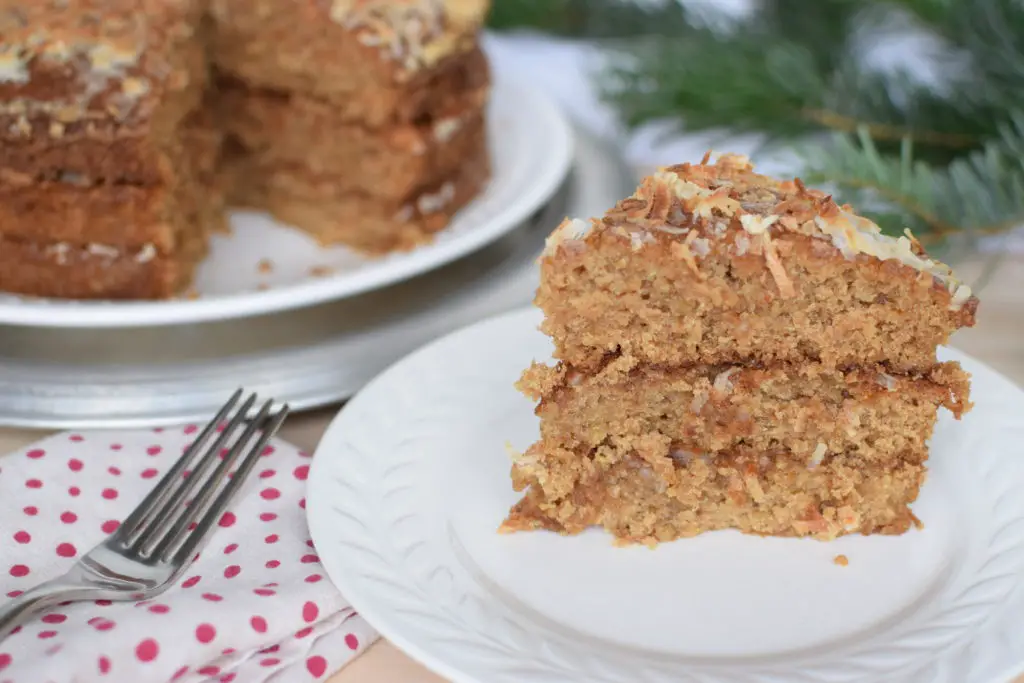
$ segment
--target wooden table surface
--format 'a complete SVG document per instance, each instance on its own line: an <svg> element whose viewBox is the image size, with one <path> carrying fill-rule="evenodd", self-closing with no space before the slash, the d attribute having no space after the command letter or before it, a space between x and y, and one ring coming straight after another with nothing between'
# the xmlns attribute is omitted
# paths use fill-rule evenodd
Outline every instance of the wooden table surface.
<svg viewBox="0 0 1024 683"><path fill-rule="evenodd" d="M984 361L1019 384L1024 386L1024 256L1006 259L1000 266L980 296L982 301L976 328L959 332L954 338L953 345ZM331 678L329 683L442 683L441 679L411 660L382 639L354 662ZM294 416L282 431L282 438L312 452L336 408ZM23 447L46 435L36 431L0 429L0 453L6 453ZM982 265L980 261L961 265L957 271L968 281L974 281L974 275ZM1023 675L1013 683L1024 683Z"/></svg>

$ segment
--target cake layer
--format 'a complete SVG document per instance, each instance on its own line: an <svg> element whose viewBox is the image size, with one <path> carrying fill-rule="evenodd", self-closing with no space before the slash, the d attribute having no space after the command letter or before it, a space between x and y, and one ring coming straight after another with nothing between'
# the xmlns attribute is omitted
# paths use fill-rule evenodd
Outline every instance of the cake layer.
<svg viewBox="0 0 1024 683"><path fill-rule="evenodd" d="M716 165L680 166L647 179L634 196L621 202L600 221L566 221L551 237L541 263L542 279L536 302L546 315L542 329L554 339L556 357L586 371L599 367L607 354L621 354L649 364L668 365L820 362L833 368L881 364L893 372L926 372L936 361L936 349L959 327L973 325L977 299L941 264L927 258L920 246L906 237L895 239L881 234L873 224L796 181L784 183L754 174L744 159L725 157Z"/></svg>
<svg viewBox="0 0 1024 683"><path fill-rule="evenodd" d="M487 145L483 108L487 97L486 89L465 93L421 122L396 124L376 129L357 124L338 122L336 107L328 103L307 97L249 89L225 84L218 94L218 108L226 130L237 139L252 157L252 165L271 171L280 166L302 166L310 174L336 177L338 190L360 191L386 198L401 198L436 178L451 175L466 158L475 158Z"/></svg>
<svg viewBox="0 0 1024 683"><path fill-rule="evenodd" d="M345 0L326 2L319 0L212 0L210 10L214 19L213 58L219 71L256 87L295 92L333 101L340 121L360 121L376 126L391 121L411 121L457 94L486 86L489 77L486 61L477 44L477 35L488 8L487 0L412 0L403 3Z"/></svg>
<svg viewBox="0 0 1024 683"><path fill-rule="evenodd" d="M179 293L190 283L195 268L207 252L207 233L220 227L224 217L218 212L210 212L203 230L189 233L173 255L161 255L149 244L140 248L124 249L96 243L83 245L65 242L49 243L26 242L0 236L0 290L32 296L77 299L164 299Z"/></svg>
<svg viewBox="0 0 1024 683"><path fill-rule="evenodd" d="M268 210L280 220L308 232L323 244L343 244L370 254L409 249L428 241L432 235L446 227L455 213L471 201L486 187L490 174L488 153L482 149L473 157L466 158L455 173L416 190L402 200L385 200L365 193L338 191L346 184L343 178L313 177L298 169L281 169L271 174L253 167L248 156L229 157L223 177L228 189L229 202L234 205Z"/></svg>
<svg viewBox="0 0 1024 683"><path fill-rule="evenodd" d="M594 375L585 375L563 366L536 365L526 372L519 386L531 399L539 401L536 413L541 419L541 433L545 443L575 450L589 450L608 442L622 448L635 448L636 442L657 439L683 452L712 453L748 447L760 452L783 452L806 465L826 464L837 454L847 459L856 457L868 464L883 465L904 460L921 464L928 456L927 446L940 406L948 407L958 418L968 407L969 379L956 362L937 365L925 376L913 378L864 369L841 371L815 365L757 368L733 366L674 368L630 367L614 360Z"/></svg>
<svg viewBox="0 0 1024 683"><path fill-rule="evenodd" d="M673 458L648 452L644 456L604 445L592 452L556 451L539 458L534 448L518 460L512 472L516 490L527 490L523 500L512 509L501 530L509 532L544 528L566 534L577 534L592 526L605 527L619 542L654 544L730 527L745 533L776 536L806 536L826 541L845 534L901 534L917 522L908 505L914 501L927 472L922 465L903 461L891 467L868 466L839 454L817 468L809 468L794 459L742 451L710 457Z"/></svg>
<svg viewBox="0 0 1024 683"><path fill-rule="evenodd" d="M203 37L203 3L198 0L110 0L99 5L93 0L49 0L42 2L7 3L0 13L0 124L1 168L38 179L54 180L63 174L84 176L98 182L161 183L172 173L179 124L199 106L208 79L206 52Z"/></svg>
<svg viewBox="0 0 1024 683"><path fill-rule="evenodd" d="M174 174L163 184L147 186L120 184L91 184L86 177L64 176L64 181L37 181L25 175L0 170L0 229L5 238L40 243L54 242L95 243L116 247L135 248L151 245L160 253L170 253L180 239L179 230L190 232L201 227L181 218L193 210L194 205L220 201L205 195L217 192L216 175L223 136L205 115L191 121L181 134L180 158L174 160Z"/></svg>

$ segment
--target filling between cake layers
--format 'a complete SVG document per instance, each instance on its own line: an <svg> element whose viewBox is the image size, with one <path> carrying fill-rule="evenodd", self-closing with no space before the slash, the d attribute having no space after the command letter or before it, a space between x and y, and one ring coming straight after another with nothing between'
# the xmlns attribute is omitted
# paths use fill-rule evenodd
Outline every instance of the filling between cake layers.
<svg viewBox="0 0 1024 683"><path fill-rule="evenodd" d="M894 376L877 370L838 371L813 364L785 367L700 366L681 368L623 367L621 357L607 363L601 371L589 375L561 366L536 365L526 372L518 387L537 402L543 440L561 447L591 449L606 443L626 446L633 440L655 438L685 450L711 453L746 447L766 452L783 451L813 467L835 454L854 456L863 461L882 464L902 460L920 463L927 458L927 445L940 407L946 407L957 416L968 409L969 381L957 364L939 364L925 377Z"/></svg>

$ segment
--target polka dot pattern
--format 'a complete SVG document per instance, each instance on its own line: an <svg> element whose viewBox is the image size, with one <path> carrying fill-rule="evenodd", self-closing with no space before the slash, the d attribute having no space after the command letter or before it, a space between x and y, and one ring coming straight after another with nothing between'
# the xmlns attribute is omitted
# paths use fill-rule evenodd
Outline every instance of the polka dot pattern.
<svg viewBox="0 0 1024 683"><path fill-rule="evenodd" d="M251 492L222 515L207 548L174 588L153 599L134 602L95 601L63 604L14 632L0 647L0 682L34 683L47 671L79 672L87 680L184 681L192 683L326 680L378 637L325 578L309 538L303 507L310 460L285 443L267 447L253 476ZM8 458L0 458L0 500L12 501L11 513L0 518L0 596L12 597L68 569L82 554L116 531L125 517L191 443L200 428L194 425L153 431L59 434Z"/></svg>

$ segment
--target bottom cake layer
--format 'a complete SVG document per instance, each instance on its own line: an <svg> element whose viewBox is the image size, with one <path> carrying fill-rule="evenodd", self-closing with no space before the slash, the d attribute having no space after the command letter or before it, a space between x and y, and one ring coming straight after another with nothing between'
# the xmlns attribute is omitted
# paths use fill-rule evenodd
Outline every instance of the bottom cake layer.
<svg viewBox="0 0 1024 683"><path fill-rule="evenodd" d="M45 243L27 241L0 236L0 291L31 296L76 299L102 299L125 300L166 299L180 293L191 283L194 271L208 251L208 234L225 229L225 217L222 202L215 199L191 212L188 220L198 228L188 232L181 237L172 255L159 254L152 243L131 249L96 243L49 242Z"/></svg>
<svg viewBox="0 0 1024 683"><path fill-rule="evenodd" d="M538 444L516 460L512 480L517 491L527 490L524 498L512 509L501 530L505 532L544 529L575 535L592 526L603 527L622 543L656 544L709 531L733 528L745 533L769 536L806 536L826 541L845 534L901 534L918 522L908 507L916 498L927 473L923 465L902 461L888 468L865 464L862 460L838 455L816 468L784 455L742 452L710 458L679 452L660 457L633 453L623 456L605 445L587 454L550 449L542 453Z"/></svg>
<svg viewBox="0 0 1024 683"><path fill-rule="evenodd" d="M302 168L288 167L260 168L254 161L236 148L229 150L222 177L230 205L269 211L278 219L311 234L323 245L342 244L368 254L380 254L411 249L428 241L434 234L447 227L454 215L484 190L490 178L490 163L487 149L483 146L472 156L465 159L457 172L449 177L434 181L401 201L388 200L365 193L338 191L340 179L311 175Z"/></svg>

